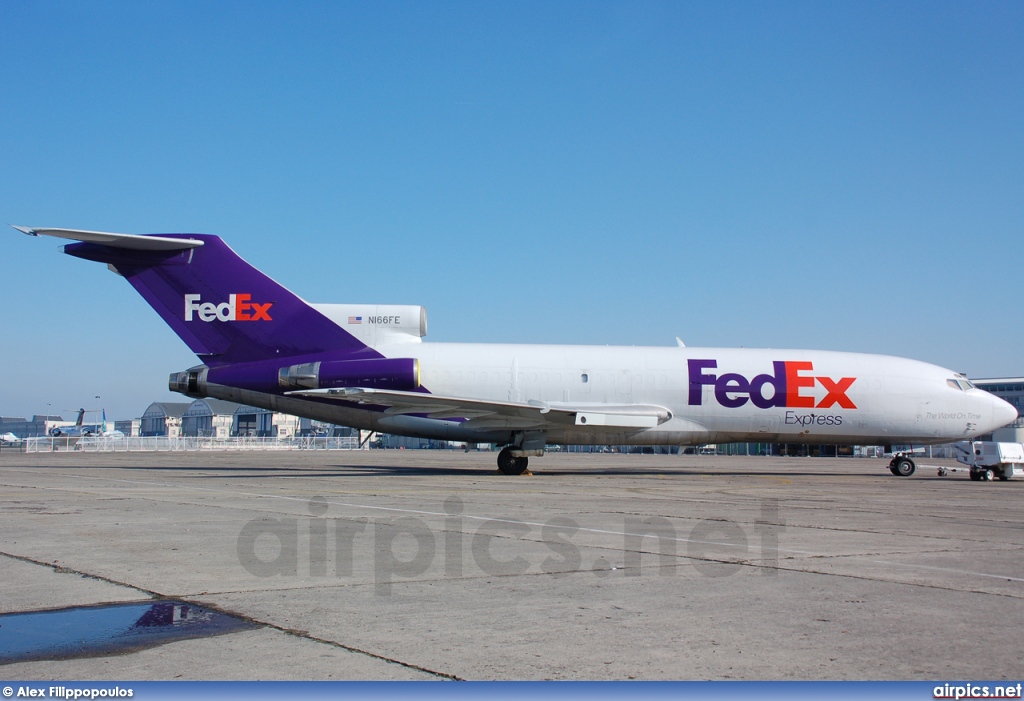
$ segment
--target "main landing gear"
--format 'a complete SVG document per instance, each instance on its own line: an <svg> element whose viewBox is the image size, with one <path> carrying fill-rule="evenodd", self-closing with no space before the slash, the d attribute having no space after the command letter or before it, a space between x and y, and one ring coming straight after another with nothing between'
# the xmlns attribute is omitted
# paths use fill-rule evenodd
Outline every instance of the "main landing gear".
<svg viewBox="0 0 1024 701"><path fill-rule="evenodd" d="M904 477L909 477L915 473L916 466L913 460L903 455L895 455L892 459L889 465L890 472L895 476Z"/></svg>
<svg viewBox="0 0 1024 701"><path fill-rule="evenodd" d="M497 460L498 468L501 473L507 475L513 475L532 474L527 472L528 456L540 457L544 455L544 448L546 441L546 431L519 431L510 436L511 442L499 452Z"/></svg>
<svg viewBox="0 0 1024 701"><path fill-rule="evenodd" d="M506 475L520 475L527 471L528 464L528 457L516 457L512 455L513 447L508 445L500 451L497 458L497 463L499 471Z"/></svg>

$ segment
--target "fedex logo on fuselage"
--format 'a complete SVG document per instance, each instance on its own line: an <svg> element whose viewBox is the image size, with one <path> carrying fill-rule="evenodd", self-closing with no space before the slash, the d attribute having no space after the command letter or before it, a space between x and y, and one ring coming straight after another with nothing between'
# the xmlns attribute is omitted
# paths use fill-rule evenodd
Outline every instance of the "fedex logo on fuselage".
<svg viewBox="0 0 1024 701"><path fill-rule="evenodd" d="M189 323L196 315L202 322L223 321L272 321L269 311L273 302L261 303L252 302L250 294L229 294L229 301L218 304L210 302L201 302L201 294L186 294L184 298L185 302L184 320Z"/></svg>
<svg viewBox="0 0 1024 701"><path fill-rule="evenodd" d="M720 375L705 372L717 367L717 361L712 359L688 359L689 383L688 405L702 405L703 387L713 385L715 398L720 405L727 408L738 408L750 402L756 407L764 409L775 407L825 409L836 405L845 409L857 409L846 393L857 378L852 377L835 380L829 377L812 375L813 363L809 361L773 361L774 374L761 374L749 379L739 373L727 373ZM809 393L818 384L827 392L818 403ZM771 386L771 390L766 393L765 386Z"/></svg>

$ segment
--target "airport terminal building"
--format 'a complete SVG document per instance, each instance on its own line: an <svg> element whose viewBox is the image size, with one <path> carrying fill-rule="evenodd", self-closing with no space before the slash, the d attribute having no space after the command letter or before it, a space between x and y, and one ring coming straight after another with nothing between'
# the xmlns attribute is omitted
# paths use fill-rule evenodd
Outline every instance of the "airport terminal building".
<svg viewBox="0 0 1024 701"><path fill-rule="evenodd" d="M62 416L54 415L34 415L30 420L23 417L0 417L0 433L11 433L20 438L30 438L48 436L51 428L69 426L73 426L74 422L64 420Z"/></svg>
<svg viewBox="0 0 1024 701"><path fill-rule="evenodd" d="M181 435L182 417L191 404L187 402L155 402L147 408L142 417L140 428L140 435L144 437L151 437L158 436L176 438Z"/></svg>
<svg viewBox="0 0 1024 701"><path fill-rule="evenodd" d="M140 436L185 437L205 437L221 440L237 437L252 437L289 439L297 436L331 432L332 427L323 428L308 420L269 410L211 398L201 398L189 403L155 402L146 409L141 421Z"/></svg>

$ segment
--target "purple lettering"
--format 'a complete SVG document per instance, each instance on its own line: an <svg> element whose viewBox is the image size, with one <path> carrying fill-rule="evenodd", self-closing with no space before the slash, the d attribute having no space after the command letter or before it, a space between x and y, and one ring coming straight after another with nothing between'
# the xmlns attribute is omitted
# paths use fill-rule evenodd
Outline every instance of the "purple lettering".
<svg viewBox="0 0 1024 701"><path fill-rule="evenodd" d="M717 368L717 361L708 359L688 359L689 386L689 397L688 404L692 406L697 406L702 404L702 394L704 385L714 385L716 381L716 375L712 374L708 375L702 373L705 368Z"/></svg>
<svg viewBox="0 0 1024 701"><path fill-rule="evenodd" d="M733 397L729 396L730 394L741 393L748 393L750 390L750 385L745 377L736 373L727 373L720 376L715 385L715 396L719 404L727 408L737 408L742 406L747 403L749 397L744 395Z"/></svg>
<svg viewBox="0 0 1024 701"><path fill-rule="evenodd" d="M785 362L775 361L773 365L775 372L774 376L766 374L757 375L750 383L750 398L754 405L761 409L786 406L786 369ZM765 385L771 385L775 391L771 397L765 398L762 390Z"/></svg>

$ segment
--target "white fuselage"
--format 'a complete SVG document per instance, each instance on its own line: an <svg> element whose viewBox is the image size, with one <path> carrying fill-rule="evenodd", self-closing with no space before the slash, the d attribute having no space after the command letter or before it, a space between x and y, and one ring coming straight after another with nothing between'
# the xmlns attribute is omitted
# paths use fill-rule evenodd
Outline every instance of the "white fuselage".
<svg viewBox="0 0 1024 701"><path fill-rule="evenodd" d="M1013 421L1017 414L1010 405L982 390L957 387L955 373L934 365L896 357L828 351L702 348L431 343L419 342L377 347L384 356L419 358L422 384L430 393L498 401L620 405L635 404L664 406L673 418L653 428L633 430L576 427L561 434L549 433L548 442L561 443L692 444L710 442L743 441L843 444L902 442L935 443L978 435ZM785 383L785 395L774 396Z"/></svg>

